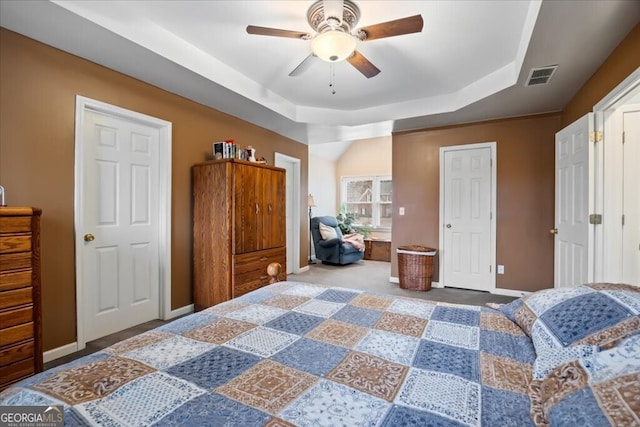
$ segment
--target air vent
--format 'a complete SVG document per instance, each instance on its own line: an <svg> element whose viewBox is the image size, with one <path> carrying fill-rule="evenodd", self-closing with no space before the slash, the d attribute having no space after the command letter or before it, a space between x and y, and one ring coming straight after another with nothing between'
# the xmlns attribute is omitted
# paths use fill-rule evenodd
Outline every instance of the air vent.
<svg viewBox="0 0 640 427"><path fill-rule="evenodd" d="M526 81L525 86L532 86L536 85L547 84L557 69L558 65L553 65L537 68L532 68Z"/></svg>

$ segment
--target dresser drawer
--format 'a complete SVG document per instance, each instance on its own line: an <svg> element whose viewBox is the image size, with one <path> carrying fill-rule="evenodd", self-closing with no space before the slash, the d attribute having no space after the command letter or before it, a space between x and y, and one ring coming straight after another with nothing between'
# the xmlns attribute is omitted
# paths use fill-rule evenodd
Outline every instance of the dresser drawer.
<svg viewBox="0 0 640 427"><path fill-rule="evenodd" d="M0 310L21 305L31 303L32 301L32 287L27 287L8 291L0 292Z"/></svg>
<svg viewBox="0 0 640 427"><path fill-rule="evenodd" d="M24 270L8 272L0 272L0 292L15 289L27 287L32 285L32 270L29 268Z"/></svg>
<svg viewBox="0 0 640 427"><path fill-rule="evenodd" d="M32 222L31 216L0 216L0 230L2 234L15 233L26 233L31 232Z"/></svg>
<svg viewBox="0 0 640 427"><path fill-rule="evenodd" d="M4 329L13 326L33 321L33 307L30 303L30 305L15 309L0 311L0 329Z"/></svg>
<svg viewBox="0 0 640 427"><path fill-rule="evenodd" d="M42 348L40 287L40 220L41 212L40 208L1 206L0 211L0 391L5 388L42 370Z"/></svg>
<svg viewBox="0 0 640 427"><path fill-rule="evenodd" d="M2 366L22 360L34 357L34 344L33 340L28 342L6 348L0 351L0 366Z"/></svg>
<svg viewBox="0 0 640 427"><path fill-rule="evenodd" d="M32 321L28 323L19 325L7 328L0 330L0 347L16 343L34 338L34 325Z"/></svg>
<svg viewBox="0 0 640 427"><path fill-rule="evenodd" d="M30 358L0 367L0 379L1 377L0 390L1 390L10 384L34 374L36 372L34 358Z"/></svg>
<svg viewBox="0 0 640 427"><path fill-rule="evenodd" d="M0 235L0 253L7 254L5 253L27 252L31 250L31 234L22 234L18 235L6 235L4 236Z"/></svg>
<svg viewBox="0 0 640 427"><path fill-rule="evenodd" d="M0 271L4 271L30 268L33 262L32 252L28 252L14 253L10 253L0 254Z"/></svg>

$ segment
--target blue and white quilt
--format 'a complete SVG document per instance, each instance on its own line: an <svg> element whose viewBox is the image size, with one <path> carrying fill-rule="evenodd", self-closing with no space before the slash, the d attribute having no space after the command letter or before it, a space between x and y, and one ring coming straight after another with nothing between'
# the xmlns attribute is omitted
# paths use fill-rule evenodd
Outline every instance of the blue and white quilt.
<svg viewBox="0 0 640 427"><path fill-rule="evenodd" d="M350 289L291 282L280 282L180 319L70 363L38 374L0 393L0 405L63 405L66 425L144 426L148 425L239 426L478 426L533 426L528 388L536 355L530 338L502 312L486 307L445 304L364 292Z"/></svg>

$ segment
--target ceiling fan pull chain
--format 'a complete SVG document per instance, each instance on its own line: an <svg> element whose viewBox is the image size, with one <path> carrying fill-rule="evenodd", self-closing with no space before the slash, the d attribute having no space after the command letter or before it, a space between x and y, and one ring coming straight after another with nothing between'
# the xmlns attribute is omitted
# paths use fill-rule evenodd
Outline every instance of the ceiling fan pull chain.
<svg viewBox="0 0 640 427"><path fill-rule="evenodd" d="M335 85L335 74L334 63L329 63L330 67L329 86L330 90L333 96L336 94Z"/></svg>

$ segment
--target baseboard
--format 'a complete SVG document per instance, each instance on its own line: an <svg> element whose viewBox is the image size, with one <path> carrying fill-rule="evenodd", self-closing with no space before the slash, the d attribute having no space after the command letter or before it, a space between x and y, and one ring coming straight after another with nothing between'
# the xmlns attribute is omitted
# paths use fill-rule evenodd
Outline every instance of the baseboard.
<svg viewBox="0 0 640 427"><path fill-rule="evenodd" d="M525 296L531 294L531 292L525 291L514 290L498 288L494 288L490 293L500 295L515 297L520 297ZM438 282L432 281L431 286L433 288L445 288ZM390 282L395 283L399 283L399 278L397 277L391 276L389 279Z"/></svg>
<svg viewBox="0 0 640 427"><path fill-rule="evenodd" d="M520 297L525 296L531 294L531 292L527 291L515 290L498 288L494 288L490 293L500 295L515 297Z"/></svg>
<svg viewBox="0 0 640 427"><path fill-rule="evenodd" d="M73 342L54 349L43 352L43 362L46 363L57 359L76 352L79 350L77 342ZM195 305L191 304L172 311L168 313L164 320L169 320L188 314L192 313L194 310L194 306Z"/></svg>
<svg viewBox="0 0 640 427"><path fill-rule="evenodd" d="M193 313L194 309L194 305L190 303L190 305L185 306L175 310L170 311L164 318L163 320L169 320L188 314Z"/></svg>
<svg viewBox="0 0 640 427"><path fill-rule="evenodd" d="M43 352L43 362L46 363L76 352L78 348L77 342L73 342L54 349Z"/></svg>

